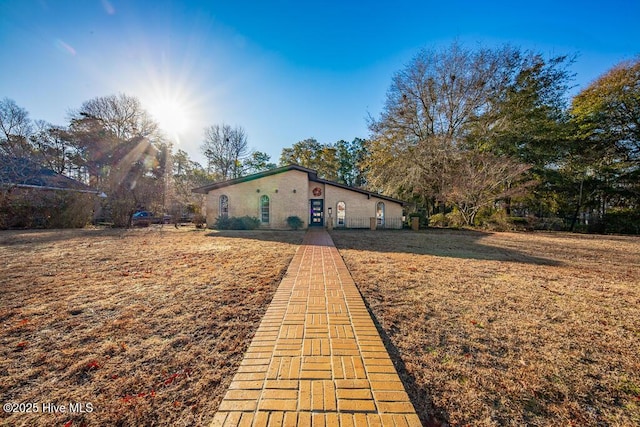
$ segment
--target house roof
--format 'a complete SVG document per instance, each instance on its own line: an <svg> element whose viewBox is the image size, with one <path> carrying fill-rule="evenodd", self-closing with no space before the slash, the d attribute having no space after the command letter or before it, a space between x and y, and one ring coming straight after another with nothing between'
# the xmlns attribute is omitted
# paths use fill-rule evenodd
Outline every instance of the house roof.
<svg viewBox="0 0 640 427"><path fill-rule="evenodd" d="M65 176L25 158L4 156L0 156L0 185L6 185L24 188L33 188L45 190L60 190L93 193L97 193L97 191L81 182Z"/></svg>
<svg viewBox="0 0 640 427"><path fill-rule="evenodd" d="M317 171L294 164L276 168L250 175L225 181L217 182L213 183L193 189L192 192L202 194L206 194L210 191L216 189L231 186L236 184L250 181L269 176L293 170L304 172L308 174L309 181L321 183L345 189L366 195L370 197L375 197L404 205L403 201L376 193L352 187L336 182L318 178Z"/></svg>

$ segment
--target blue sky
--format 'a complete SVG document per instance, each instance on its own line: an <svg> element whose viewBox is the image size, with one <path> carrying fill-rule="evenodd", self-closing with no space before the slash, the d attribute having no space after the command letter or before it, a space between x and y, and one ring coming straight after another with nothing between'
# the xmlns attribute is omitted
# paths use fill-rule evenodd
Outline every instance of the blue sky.
<svg viewBox="0 0 640 427"><path fill-rule="evenodd" d="M0 98L8 97L30 112L31 119L42 119L61 126L67 124L68 113L89 99L121 92L138 97L168 131L177 148L185 149L194 160L203 161L199 150L204 126L223 123L245 127L251 148L266 152L277 162L282 149L311 136L325 143L368 136L367 115L379 116L393 73L403 68L421 47L444 47L456 40L468 47L508 44L549 55L574 54L578 57L572 69L576 74L574 93L619 62L640 55L640 1L469 1L278 1L0 0L0 43L3 61L0 70Z"/></svg>

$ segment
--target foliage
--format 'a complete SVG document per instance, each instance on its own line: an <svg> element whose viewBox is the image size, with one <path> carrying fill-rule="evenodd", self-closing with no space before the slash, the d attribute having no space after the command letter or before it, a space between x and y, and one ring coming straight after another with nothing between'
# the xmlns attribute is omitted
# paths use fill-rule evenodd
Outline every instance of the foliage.
<svg viewBox="0 0 640 427"><path fill-rule="evenodd" d="M214 228L221 230L252 230L257 229L260 225L260 221L258 218L246 216L240 217L231 217L221 216L217 218Z"/></svg>
<svg viewBox="0 0 640 427"><path fill-rule="evenodd" d="M72 228L83 227L90 222L95 200L94 194L65 191L44 191L37 189L13 189L12 191L3 193L0 197L0 229L15 228Z"/></svg>
<svg viewBox="0 0 640 427"><path fill-rule="evenodd" d="M338 161L337 182L354 187L361 188L366 185L366 171L364 163L368 155L367 146L367 141L360 138L355 138L350 142L343 140L336 142L335 147Z"/></svg>
<svg viewBox="0 0 640 427"><path fill-rule="evenodd" d="M529 231L533 230L533 226L529 222L529 218L519 217L509 217L504 209L498 209L494 207L488 207L481 210L476 217L474 225L483 229L493 231Z"/></svg>
<svg viewBox="0 0 640 427"><path fill-rule="evenodd" d="M137 98L122 94L92 99L83 103L79 109L73 113L71 123L66 135L75 150L71 160L88 174L89 185L105 193L112 215L112 220L116 226L128 226L130 218L137 208L145 208L156 211L163 211L166 192L166 169L171 147L165 144L156 124L150 117Z"/></svg>
<svg viewBox="0 0 640 427"><path fill-rule="evenodd" d="M446 189L447 201L455 207L463 218L464 225L471 226L475 224L475 217L481 208L494 204L496 200L506 199L524 194L531 183L523 183L523 175L530 167L506 158L501 158L489 153L483 153L471 150L462 152L451 164L451 174L456 177Z"/></svg>
<svg viewBox="0 0 640 427"><path fill-rule="evenodd" d="M366 184L364 161L367 155L367 144L365 140L357 138L350 142L341 140L333 144L323 144L312 138L295 143L291 148L283 148L280 159L280 165L296 164L317 171L319 177L351 186L362 187Z"/></svg>
<svg viewBox="0 0 640 427"><path fill-rule="evenodd" d="M638 213L640 206L640 59L631 62L620 64L602 76L576 96L573 100L571 108L572 121L576 135L572 143L567 161L563 166L572 193L579 196L572 201L575 207L571 223L571 229L575 226L579 214L595 215L602 225L602 232L606 227L607 213L613 209L629 209Z"/></svg>
<svg viewBox="0 0 640 427"><path fill-rule="evenodd" d="M445 214L443 213L436 213L438 214L433 214L428 218L428 222L429 226L434 227L445 227L449 225Z"/></svg>
<svg viewBox="0 0 640 427"><path fill-rule="evenodd" d="M180 149L171 156L172 169L171 174L171 181L168 190L166 206L167 212L176 218L198 213L203 203L203 195L193 193L191 189L205 185L213 180L199 163L191 160L185 151Z"/></svg>
<svg viewBox="0 0 640 427"><path fill-rule="evenodd" d="M270 162L270 156L266 153L258 151L254 151L248 157L243 160L242 165L242 174L252 174L257 173L278 167L275 164Z"/></svg>
<svg viewBox="0 0 640 427"><path fill-rule="evenodd" d="M621 208L612 209L607 212L605 219L605 233L628 234L640 234L640 210L637 209Z"/></svg>
<svg viewBox="0 0 640 427"><path fill-rule="evenodd" d="M319 176L322 178L334 181L338 178L337 172L339 168L336 148L331 145L322 144L312 137L296 143L290 148L283 148L280 159L280 165L295 164L317 171Z"/></svg>
<svg viewBox="0 0 640 427"><path fill-rule="evenodd" d="M297 216L290 216L286 218L287 225L291 228L291 229L296 230L300 229L303 225L304 223L302 219L301 219Z"/></svg>
<svg viewBox="0 0 640 427"><path fill-rule="evenodd" d="M516 136L509 123L520 123L522 116L517 106L521 104L531 111L539 111L540 122L547 120L554 125L559 117L560 96L568 75L561 67L565 58L557 58L545 63L540 56L510 48L468 50L456 43L444 51L423 50L401 71L394 76L382 114L369 123L373 134L369 147L370 156L367 161L369 183L373 189L402 198L416 200L429 210L435 211L441 206L456 207L465 225L472 225L478 209L502 199L509 203L512 198L526 195L532 188L533 175L527 173L531 168L532 156L523 151L527 140L554 139L556 134L540 126L527 125L537 130L538 134Z"/></svg>

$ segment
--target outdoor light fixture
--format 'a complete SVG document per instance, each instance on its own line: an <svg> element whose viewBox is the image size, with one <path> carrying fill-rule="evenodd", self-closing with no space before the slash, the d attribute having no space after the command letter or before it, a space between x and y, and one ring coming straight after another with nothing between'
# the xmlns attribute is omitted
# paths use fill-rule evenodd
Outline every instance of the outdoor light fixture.
<svg viewBox="0 0 640 427"><path fill-rule="evenodd" d="M332 207L328 207L328 213L330 217L332 214Z"/></svg>

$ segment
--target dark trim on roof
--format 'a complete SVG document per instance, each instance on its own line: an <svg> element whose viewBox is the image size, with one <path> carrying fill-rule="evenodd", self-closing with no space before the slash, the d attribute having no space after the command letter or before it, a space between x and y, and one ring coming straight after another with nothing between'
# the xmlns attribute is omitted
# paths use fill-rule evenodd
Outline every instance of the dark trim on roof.
<svg viewBox="0 0 640 427"><path fill-rule="evenodd" d="M317 171L294 164L285 166L230 180L218 182L195 188L191 191L194 193L205 194L212 190L222 188L240 183L246 182L265 177L293 170L295 170L307 173L310 181L321 183L345 189L363 194L369 197L375 197L404 205L404 201L396 199L376 193L352 187L332 181L318 178Z"/></svg>
<svg viewBox="0 0 640 427"><path fill-rule="evenodd" d="M79 181L58 173L35 162L27 158L15 157L0 155L0 186L7 187L30 188L44 190L69 191L98 194L98 191Z"/></svg>

